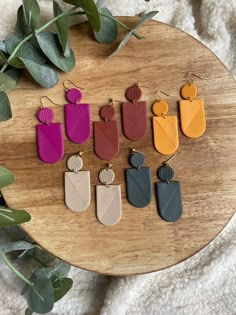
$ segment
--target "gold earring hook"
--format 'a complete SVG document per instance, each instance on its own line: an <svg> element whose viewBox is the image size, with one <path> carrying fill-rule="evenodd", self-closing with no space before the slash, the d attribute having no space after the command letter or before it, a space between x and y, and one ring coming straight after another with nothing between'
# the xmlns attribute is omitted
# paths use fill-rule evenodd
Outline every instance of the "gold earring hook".
<svg viewBox="0 0 236 315"><path fill-rule="evenodd" d="M168 165L168 162L172 160L176 155L178 153L175 153L175 154L170 157L170 158L163 162L164 165Z"/></svg>
<svg viewBox="0 0 236 315"><path fill-rule="evenodd" d="M63 86L65 89L66 90L70 89L66 86L66 83L70 83L76 87L80 89L84 90L84 88L80 87L75 83L72 81L68 79L66 80L64 80L63 85Z"/></svg>
<svg viewBox="0 0 236 315"><path fill-rule="evenodd" d="M44 108L43 98L44 100L45 98L49 100L52 104L59 106L64 106L62 104L58 104L54 102L47 96L42 96L40 99L41 106L40 107L40 108Z"/></svg>
<svg viewBox="0 0 236 315"><path fill-rule="evenodd" d="M158 93L161 93L169 97L172 96L167 93L163 91L159 90L155 92L155 97L158 98L161 102L162 98Z"/></svg>

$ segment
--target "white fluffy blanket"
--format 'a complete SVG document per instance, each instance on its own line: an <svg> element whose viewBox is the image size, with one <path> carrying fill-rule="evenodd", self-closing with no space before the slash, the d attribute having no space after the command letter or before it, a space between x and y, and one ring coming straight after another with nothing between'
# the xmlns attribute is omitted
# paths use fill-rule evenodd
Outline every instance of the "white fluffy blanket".
<svg viewBox="0 0 236 315"><path fill-rule="evenodd" d="M236 216L225 229L212 243L199 253L181 264L163 271L141 276L123 277L108 277L73 268L70 275L74 280L74 287L67 296L58 303L50 314L65 315L95 315L99 314L108 315L180 315L184 314L191 315L236 315ZM160 11L157 20L172 24L196 37L210 48L226 65L236 78L236 0L151 0L147 3L143 0L122 0L118 1L106 0L106 4L115 15L134 15L155 9ZM22 284L6 266L0 262L0 315L22 315L25 307L24 299L19 295ZM21 4L21 0L0 0L1 19L0 24L0 37L2 38L13 31L17 7ZM40 0L45 20L51 13L52 1Z"/></svg>

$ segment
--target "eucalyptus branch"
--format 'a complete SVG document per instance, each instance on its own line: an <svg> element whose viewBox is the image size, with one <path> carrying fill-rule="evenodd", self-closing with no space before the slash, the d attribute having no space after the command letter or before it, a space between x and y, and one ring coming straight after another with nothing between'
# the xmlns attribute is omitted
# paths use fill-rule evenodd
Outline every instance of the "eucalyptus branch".
<svg viewBox="0 0 236 315"><path fill-rule="evenodd" d="M16 55L18 51L22 46L25 42L29 41L35 34L39 34L40 33L56 22L58 20L67 15L71 15L69 14L79 8L76 6L66 11L55 17L51 20L36 30L35 31L35 32L30 34L21 41L18 44L13 51L9 57L6 62L1 69L0 72L4 72L8 66L10 62Z"/></svg>
<svg viewBox="0 0 236 315"><path fill-rule="evenodd" d="M34 286L34 283L33 283L27 279L24 275L15 268L5 254L1 254L1 256L10 269L20 278L26 283L32 287Z"/></svg>
<svg viewBox="0 0 236 315"><path fill-rule="evenodd" d="M133 30L122 22L117 19L111 15L105 13L101 11L100 10L100 14L103 16L115 21L118 24L124 28L129 31L131 31ZM137 39L142 40L142 35L141 37L138 33L134 32L132 33L134 37L135 36Z"/></svg>

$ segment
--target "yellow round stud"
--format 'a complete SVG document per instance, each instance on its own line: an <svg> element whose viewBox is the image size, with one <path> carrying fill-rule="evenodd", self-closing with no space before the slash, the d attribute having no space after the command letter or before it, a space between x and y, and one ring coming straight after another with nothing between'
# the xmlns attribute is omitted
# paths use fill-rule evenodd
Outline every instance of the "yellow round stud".
<svg viewBox="0 0 236 315"><path fill-rule="evenodd" d="M181 96L185 99L194 99L196 97L197 93L197 87L196 85L192 83L187 83L189 84L185 84L181 89Z"/></svg>
<svg viewBox="0 0 236 315"><path fill-rule="evenodd" d="M162 100L158 100L156 101L155 101L152 107L152 109L153 113L157 116L166 115L168 111L168 103L166 101Z"/></svg>

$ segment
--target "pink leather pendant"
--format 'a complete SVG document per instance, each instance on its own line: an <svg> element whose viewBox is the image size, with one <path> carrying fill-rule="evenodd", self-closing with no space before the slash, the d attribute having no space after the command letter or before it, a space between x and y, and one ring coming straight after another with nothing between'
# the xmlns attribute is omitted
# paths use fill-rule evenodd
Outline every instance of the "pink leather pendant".
<svg viewBox="0 0 236 315"><path fill-rule="evenodd" d="M87 141L91 136L90 108L90 104L85 104L79 103L82 98L82 94L80 90L74 88L66 91L66 98L70 103L65 105L65 128L68 139L77 144L81 144Z"/></svg>
<svg viewBox="0 0 236 315"><path fill-rule="evenodd" d="M42 124L36 125L36 133L38 153L39 157L43 162L52 164L57 162L61 160L64 154L64 145L62 133L62 128L61 123L53 123L54 115L53 111L48 108L41 108L37 114L37 118Z"/></svg>
<svg viewBox="0 0 236 315"><path fill-rule="evenodd" d="M106 105L101 108L100 112L100 116L104 121L100 121L94 122L94 146L95 152L98 157L103 160L111 160L117 156L119 152L119 138L118 125L116 120L112 120L114 116L115 112L113 106L110 105Z"/></svg>
<svg viewBox="0 0 236 315"><path fill-rule="evenodd" d="M140 88L137 86L130 86L126 91L126 97L128 101L122 104L122 111L123 129L125 136L132 141L136 141L141 140L146 136L147 130L147 119L146 102L142 101L137 102L141 97L142 93Z"/></svg>

